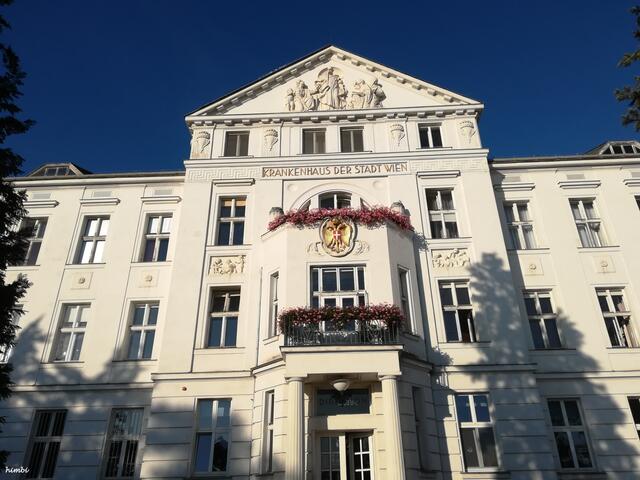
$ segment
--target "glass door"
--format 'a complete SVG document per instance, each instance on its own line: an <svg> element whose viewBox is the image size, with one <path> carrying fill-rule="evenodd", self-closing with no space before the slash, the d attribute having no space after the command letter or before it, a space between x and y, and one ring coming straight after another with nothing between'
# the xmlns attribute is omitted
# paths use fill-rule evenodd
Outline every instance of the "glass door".
<svg viewBox="0 0 640 480"><path fill-rule="evenodd" d="M356 434L352 434L350 437L350 459L351 471L350 480L373 480L372 450L371 447L370 435Z"/></svg>
<svg viewBox="0 0 640 480"><path fill-rule="evenodd" d="M313 477L320 480L374 480L371 435L363 433L334 433L319 436L319 456L320 463L319 474Z"/></svg>
<svg viewBox="0 0 640 480"><path fill-rule="evenodd" d="M333 436L320 436L320 480L345 480L346 477L343 470L345 464L342 452L341 444L343 444L343 437L339 435Z"/></svg>

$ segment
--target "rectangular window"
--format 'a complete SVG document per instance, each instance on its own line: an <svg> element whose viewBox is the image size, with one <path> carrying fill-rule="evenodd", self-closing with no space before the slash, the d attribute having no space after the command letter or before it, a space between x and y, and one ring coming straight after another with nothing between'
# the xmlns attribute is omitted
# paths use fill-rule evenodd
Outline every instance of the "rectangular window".
<svg viewBox="0 0 640 480"><path fill-rule="evenodd" d="M53 361L60 362L76 361L80 360L80 356L88 319L90 305L86 304L69 304L63 306L63 312L58 331L54 350Z"/></svg>
<svg viewBox="0 0 640 480"><path fill-rule="evenodd" d="M171 227L172 216L169 213L164 215L152 215L148 217L145 238L144 249L142 259L143 262L155 262L166 261L167 257Z"/></svg>
<svg viewBox="0 0 640 480"><path fill-rule="evenodd" d="M366 305L366 296L364 272L364 266L343 266L339 267L315 267L311 269L311 304L313 308L317 308L325 306L338 307L342 307L361 306Z"/></svg>
<svg viewBox="0 0 640 480"><path fill-rule="evenodd" d="M325 141L325 129L303 129L303 154L318 154L326 152Z"/></svg>
<svg viewBox="0 0 640 480"><path fill-rule="evenodd" d="M400 296L400 304L405 320L405 324L404 326L406 330L413 330L413 319L411 303L411 283L409 270L402 268L398 269L399 274Z"/></svg>
<svg viewBox="0 0 640 480"><path fill-rule="evenodd" d="M530 327L534 348L539 349L543 349L562 348L562 344L558 330L557 321L557 316L554 310L550 292L538 291L528 291L524 293L524 300Z"/></svg>
<svg viewBox="0 0 640 480"><path fill-rule="evenodd" d="M458 238L458 232L455 209L453 200L452 189L428 189L426 192L427 205L431 234L431 238Z"/></svg>
<svg viewBox="0 0 640 480"><path fill-rule="evenodd" d="M224 155L225 157L248 156L249 132L245 131L234 132L230 131L226 133L225 140Z"/></svg>
<svg viewBox="0 0 640 480"><path fill-rule="evenodd" d="M142 435L143 408L122 408L112 410L112 412L106 445L104 473L105 478L133 478L136 472L136 468L138 463L138 450Z"/></svg>
<svg viewBox="0 0 640 480"><path fill-rule="evenodd" d="M516 249L532 249L536 248L536 243L533 231L533 223L528 211L528 203L524 202L509 202L504 204L504 208L511 244L511 248Z"/></svg>
<svg viewBox="0 0 640 480"><path fill-rule="evenodd" d="M465 466L467 470L477 468L493 468L498 467L498 460L493 426L489 409L489 398L487 394L462 394L455 397L457 414Z"/></svg>
<svg viewBox="0 0 640 480"><path fill-rule="evenodd" d="M36 265L39 253L46 228L47 224L47 218L24 218L21 222L20 227L20 231L24 233L28 242L24 257L21 262L14 264L15 265Z"/></svg>
<svg viewBox="0 0 640 480"><path fill-rule="evenodd" d="M364 152L363 139L363 127L347 127L340 129L341 148L341 152L345 153L352 152Z"/></svg>
<svg viewBox="0 0 640 480"><path fill-rule="evenodd" d="M35 414L31 433L29 453L27 457L26 465L29 470L25 478L54 478L55 469L58 457L64 429L66 417L66 410L38 410Z"/></svg>
<svg viewBox="0 0 640 480"><path fill-rule="evenodd" d="M148 359L152 358L155 333L159 307L158 303L140 303L133 305L132 314L129 330L129 337L127 359L132 360Z"/></svg>
<svg viewBox="0 0 640 480"><path fill-rule="evenodd" d="M639 439L640 437L640 398L628 398L629 403L635 428L638 434Z"/></svg>
<svg viewBox="0 0 640 480"><path fill-rule="evenodd" d="M474 323L472 306L469 292L468 283L464 281L455 281L453 282L442 282L439 284L440 296L443 313L444 323L447 342L459 342L468 343L477 342Z"/></svg>
<svg viewBox="0 0 640 480"><path fill-rule="evenodd" d="M8 363L10 359L13 352L13 345L4 345L0 347L0 364ZM20 316L18 313L24 306L20 304L16 304L11 313L11 323L17 326L20 318Z"/></svg>
<svg viewBox="0 0 640 480"><path fill-rule="evenodd" d="M244 237L245 214L246 208L246 197L221 197L220 202L218 221L216 245L242 245Z"/></svg>
<svg viewBox="0 0 640 480"><path fill-rule="evenodd" d="M200 399L197 404L197 426L194 461L194 469L196 473L217 472L227 472L228 453L231 440L230 407L231 399Z"/></svg>
<svg viewBox="0 0 640 480"><path fill-rule="evenodd" d="M429 148L441 148L443 145L440 126L429 125L425 124L420 124L419 126L420 148L426 149Z"/></svg>
<svg viewBox="0 0 640 480"><path fill-rule="evenodd" d="M622 289L615 289L604 288L600 289L596 289L598 300L610 341L612 347L629 348L634 347L638 347L638 344L634 329L631 323L631 313L626 305L624 294Z"/></svg>
<svg viewBox="0 0 640 480"><path fill-rule="evenodd" d="M570 201L571 209L581 242L582 247L602 247L607 245L606 240L602 226L602 222L595 207L595 201L592 199L574 199Z"/></svg>
<svg viewBox="0 0 640 480"><path fill-rule="evenodd" d="M274 447L274 424L275 396L275 392L272 390L266 392L265 396L264 413L264 464L265 472L273 472Z"/></svg>
<svg viewBox="0 0 640 480"><path fill-rule="evenodd" d="M578 400L550 400L547 401L555 441L561 467L569 469L584 468L593 468L593 464L587 439L586 430L583 424L580 406Z"/></svg>
<svg viewBox="0 0 640 480"><path fill-rule="evenodd" d="M276 272L270 275L269 300L269 328L268 335L269 337L273 336L277 334L277 323L279 310L278 309L278 290L279 274L280 273Z"/></svg>
<svg viewBox="0 0 640 480"><path fill-rule="evenodd" d="M416 436L416 446L418 453L420 468L425 471L427 465L425 448L426 444L425 439L425 429L423 424L426 416L423 410L423 403L424 401L421 388L413 386L412 389L412 398L414 410L414 421Z"/></svg>
<svg viewBox="0 0 640 480"><path fill-rule="evenodd" d="M85 221L78 254L76 262L81 264L102 263L104 250L109 223L109 217L87 217Z"/></svg>
<svg viewBox="0 0 640 480"><path fill-rule="evenodd" d="M212 291L207 347L236 347L236 342L240 300L240 289L220 290L212 290Z"/></svg>

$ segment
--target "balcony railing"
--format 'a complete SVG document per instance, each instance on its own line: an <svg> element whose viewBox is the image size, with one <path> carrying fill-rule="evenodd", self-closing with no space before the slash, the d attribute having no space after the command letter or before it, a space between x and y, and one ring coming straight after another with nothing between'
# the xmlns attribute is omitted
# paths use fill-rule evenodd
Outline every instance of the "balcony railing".
<svg viewBox="0 0 640 480"><path fill-rule="evenodd" d="M383 324L372 322L360 322L351 328L333 329L328 323L323 324L293 325L286 328L284 332L285 338L284 346L307 346L330 345L387 345L399 343L397 327L389 327Z"/></svg>

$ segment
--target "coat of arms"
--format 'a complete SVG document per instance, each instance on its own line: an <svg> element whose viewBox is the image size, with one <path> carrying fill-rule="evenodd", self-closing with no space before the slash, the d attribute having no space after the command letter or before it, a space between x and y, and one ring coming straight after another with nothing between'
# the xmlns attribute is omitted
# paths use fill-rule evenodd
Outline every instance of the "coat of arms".
<svg viewBox="0 0 640 480"><path fill-rule="evenodd" d="M339 217L333 217L325 220L320 227L320 235L323 249L331 256L343 256L348 254L354 247L355 231L355 225L350 219L346 219Z"/></svg>

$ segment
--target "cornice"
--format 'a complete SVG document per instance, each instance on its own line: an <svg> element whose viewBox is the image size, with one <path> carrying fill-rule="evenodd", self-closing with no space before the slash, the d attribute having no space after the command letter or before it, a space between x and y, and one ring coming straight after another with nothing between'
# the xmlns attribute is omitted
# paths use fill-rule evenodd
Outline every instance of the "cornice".
<svg viewBox="0 0 640 480"><path fill-rule="evenodd" d="M46 187L83 186L100 185L111 185L118 186L122 185L147 184L160 183L164 184L171 183L184 183L184 172L177 172L172 175L155 175L151 172L146 174L134 175L125 173L121 174L107 174L96 176L62 177L55 179L50 179L22 177L16 177L8 179L15 186L19 188Z"/></svg>
<svg viewBox="0 0 640 480"><path fill-rule="evenodd" d="M624 184L629 187L640 187L640 178L627 178L623 180L623 182Z"/></svg>
<svg viewBox="0 0 640 480"><path fill-rule="evenodd" d="M460 176L460 170L440 170L438 171L418 171L416 174L418 178L423 179L427 178L434 179L438 179L455 178Z"/></svg>
<svg viewBox="0 0 640 480"><path fill-rule="evenodd" d="M84 198L79 200L80 205L116 205L120 203L120 199L115 197L104 197L102 198Z"/></svg>
<svg viewBox="0 0 640 480"><path fill-rule="evenodd" d="M574 156L536 157L531 157L500 159L491 159L489 162L490 169L494 171L522 169L528 169L532 170L548 168L579 167L587 168L613 166L623 166L635 165L640 167L640 160L637 156L633 158L595 155L578 155Z"/></svg>
<svg viewBox="0 0 640 480"><path fill-rule="evenodd" d="M558 181L558 186L563 189L597 188L601 185L600 180L595 180L581 179L579 180L568 180Z"/></svg>
<svg viewBox="0 0 640 480"><path fill-rule="evenodd" d="M170 196L155 196L141 197L141 202L144 204L175 204L181 202L181 197L176 195Z"/></svg>
<svg viewBox="0 0 640 480"><path fill-rule="evenodd" d="M532 182L502 182L504 183L494 185L494 191L500 191L504 192L509 191L530 191L535 188L535 184Z"/></svg>
<svg viewBox="0 0 640 480"><path fill-rule="evenodd" d="M47 199L49 200L28 200L24 202L24 207L29 209L40 208L51 208L56 207L60 203L56 200Z"/></svg>

